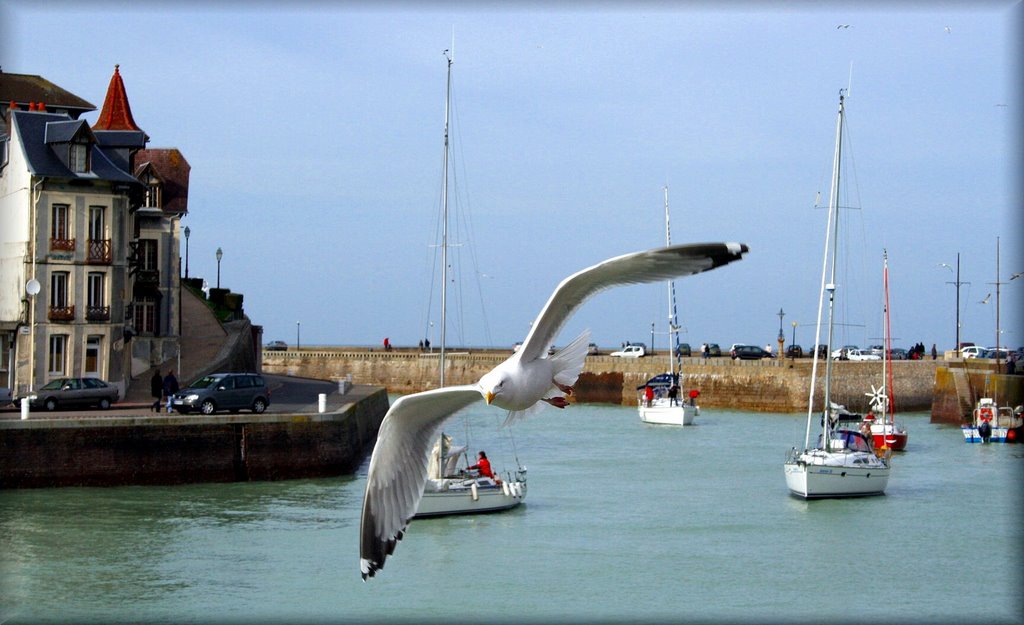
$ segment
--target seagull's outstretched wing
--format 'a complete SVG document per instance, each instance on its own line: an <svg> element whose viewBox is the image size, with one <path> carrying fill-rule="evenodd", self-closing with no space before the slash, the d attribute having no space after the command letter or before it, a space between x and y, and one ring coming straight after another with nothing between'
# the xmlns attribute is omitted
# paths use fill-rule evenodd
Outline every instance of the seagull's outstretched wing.
<svg viewBox="0 0 1024 625"><path fill-rule="evenodd" d="M615 257L573 274L560 283L535 321L519 352L523 361L533 360L544 354L570 316L590 297L601 291L615 286L663 281L710 270L741 258L749 249L744 243L705 243L670 246Z"/></svg>
<svg viewBox="0 0 1024 625"><path fill-rule="evenodd" d="M395 401L384 417L370 461L361 519L360 542L360 569L364 580L383 567L385 558L393 552L397 542L401 539L410 519L414 516L423 493L426 480L429 451L434 442L440 427L449 416L482 397L474 384L436 389L404 396Z"/></svg>

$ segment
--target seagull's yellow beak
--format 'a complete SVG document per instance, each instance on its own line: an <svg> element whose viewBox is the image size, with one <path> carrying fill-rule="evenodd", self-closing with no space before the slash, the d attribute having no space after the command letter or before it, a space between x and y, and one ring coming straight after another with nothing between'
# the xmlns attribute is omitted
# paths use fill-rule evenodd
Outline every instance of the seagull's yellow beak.
<svg viewBox="0 0 1024 625"><path fill-rule="evenodd" d="M493 392L489 391L485 393L485 399L487 404L490 405L494 397L495 396Z"/></svg>

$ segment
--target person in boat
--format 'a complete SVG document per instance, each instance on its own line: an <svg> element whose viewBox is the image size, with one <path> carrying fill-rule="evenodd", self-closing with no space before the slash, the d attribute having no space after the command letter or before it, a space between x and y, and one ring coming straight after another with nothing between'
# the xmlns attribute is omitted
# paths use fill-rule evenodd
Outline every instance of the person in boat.
<svg viewBox="0 0 1024 625"><path fill-rule="evenodd" d="M678 395L680 390L679 386L673 383L669 388L668 393L668 397L672 406L678 405Z"/></svg>
<svg viewBox="0 0 1024 625"><path fill-rule="evenodd" d="M470 470L477 470L481 476L494 479L495 477L492 471L490 463L484 451L478 451L478 463L467 468Z"/></svg>
<svg viewBox="0 0 1024 625"><path fill-rule="evenodd" d="M652 386L646 386L644 391L645 395L645 401L647 406L650 406L654 398L654 390Z"/></svg>
<svg viewBox="0 0 1024 625"><path fill-rule="evenodd" d="M860 431L869 445L873 447L873 438L871 428L871 421L866 419L861 422Z"/></svg>

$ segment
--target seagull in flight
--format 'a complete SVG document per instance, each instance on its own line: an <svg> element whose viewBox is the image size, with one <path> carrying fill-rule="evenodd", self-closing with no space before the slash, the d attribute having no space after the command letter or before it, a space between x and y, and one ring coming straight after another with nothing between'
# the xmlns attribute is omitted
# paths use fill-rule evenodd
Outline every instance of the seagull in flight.
<svg viewBox="0 0 1024 625"><path fill-rule="evenodd" d="M991 294L992 293L988 293L983 300L982 300L977 303L983 304L987 304L990 298Z"/></svg>
<svg viewBox="0 0 1024 625"><path fill-rule="evenodd" d="M1009 280L1011 281L1020 277L1024 274L1024 272L1018 272L1010 276Z"/></svg>
<svg viewBox="0 0 1024 625"><path fill-rule="evenodd" d="M505 422L509 423L548 405L563 409L584 366L590 332L586 330L565 347L549 356L548 348L574 312L593 295L616 286L664 281L711 270L742 258L749 248L741 243L705 243L664 247L615 257L570 275L559 283L534 322L523 344L513 355L486 374L475 384L438 388L401 397L392 404L382 421L369 466L361 516L360 541L360 571L364 581L380 570L401 539L421 500L426 482L429 450L446 420L457 411L481 399L509 412Z"/></svg>
<svg viewBox="0 0 1024 625"><path fill-rule="evenodd" d="M851 26L848 24L841 24L836 26L837 29L847 29Z"/></svg>

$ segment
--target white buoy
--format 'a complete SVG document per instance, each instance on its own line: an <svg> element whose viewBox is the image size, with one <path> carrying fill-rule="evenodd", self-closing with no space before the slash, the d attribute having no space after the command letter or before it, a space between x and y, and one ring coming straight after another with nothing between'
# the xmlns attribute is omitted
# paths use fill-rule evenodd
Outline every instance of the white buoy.
<svg viewBox="0 0 1024 625"><path fill-rule="evenodd" d="M471 483L471 492L472 500L474 501L478 501L479 497L478 492L478 487L476 482Z"/></svg>

